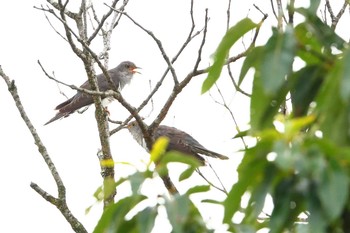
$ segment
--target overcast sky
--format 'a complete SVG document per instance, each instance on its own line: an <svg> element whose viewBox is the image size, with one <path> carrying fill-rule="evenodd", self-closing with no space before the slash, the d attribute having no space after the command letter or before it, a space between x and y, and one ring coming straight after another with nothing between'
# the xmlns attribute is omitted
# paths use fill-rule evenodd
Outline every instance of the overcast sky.
<svg viewBox="0 0 350 233"><path fill-rule="evenodd" d="M72 212L91 233L101 213L102 205L96 205L89 214L85 214L85 209L94 203L93 193L101 184L100 168L96 153L100 146L94 116L93 105L83 114L75 114L44 127L43 124L55 114L54 107L66 99L59 92L57 84L45 77L37 63L38 59L50 74L54 72L57 79L70 84L79 85L87 80L82 63L73 53L66 42L59 37L50 26L42 12L32 7L47 3L43 1L26 0L19 3L15 1L0 1L0 64L7 75L16 81L18 91L26 111L45 145L60 174L67 189L68 204ZM0 196L0 213L1 217L0 232L72 232L71 228L56 208L43 199L29 187L30 182L34 182L56 197L56 187L50 173L36 147L30 134L18 112L4 82L0 79L0 130L1 153L0 172L1 189ZM231 139L236 133L235 126L227 111L221 106L215 103L209 94L200 95L201 85L206 75L194 78L175 102L163 123L186 131L208 148L231 157L229 162L209 160L222 179L227 189L236 181L235 169L240 159L239 149L243 147L240 141ZM113 34L110 55L110 69L125 60L131 60L142 68L142 75L136 75L131 85L123 89L123 96L133 105L138 106L149 93L149 80L154 85L165 71L166 65L154 41L125 17ZM139 0L131 0L126 11L140 24L154 33L161 41L170 58L174 56L187 36L190 26L189 1ZM215 50L226 29L226 19L227 1L211 1L195 1L195 12L196 30L202 29L204 22L204 9L209 8L209 22L207 42L204 49L200 68L205 68L210 62L210 56ZM149 158L147 154L132 138L127 131L117 133L111 137L112 151L116 162L126 162L133 165L116 164L116 177L124 176L144 167ZM240 126L245 129L249 120L249 100L234 92L232 84L227 77L220 79L218 83ZM201 35L190 45L174 66L180 79L190 72L193 67ZM263 16L252 7L253 1L232 1L231 14L231 25L247 15L257 23ZM141 114L146 117L151 111L148 123L154 119L169 93L171 80L169 75L170 80L154 98L154 110L149 105ZM148 183L144 190L151 198L167 192L159 178ZM123 120L130 114L115 101L109 107L112 120ZM274 21L269 5L258 5L270 15L258 43L263 43L270 32L270 23ZM213 211L205 211L203 217L213 226L220 222L222 213L213 215ZM190 182L206 183L196 175L188 181L176 184L180 192L186 191ZM118 190L117 199L128 194L128 187ZM60 85L61 90L69 97L76 92ZM211 195L222 201L225 196L215 189ZM99 39L92 46L98 54L102 46ZM242 63L238 62L232 66L236 75ZM243 51L241 45L234 48L230 55ZM62 28L53 17L49 16L55 26L62 32ZM209 176L213 175L207 167L202 171ZM214 89L211 93L219 100L217 93ZM247 44L252 35L248 33L246 37ZM213 205L201 205L202 210ZM108 10L101 4L99 10Z"/></svg>

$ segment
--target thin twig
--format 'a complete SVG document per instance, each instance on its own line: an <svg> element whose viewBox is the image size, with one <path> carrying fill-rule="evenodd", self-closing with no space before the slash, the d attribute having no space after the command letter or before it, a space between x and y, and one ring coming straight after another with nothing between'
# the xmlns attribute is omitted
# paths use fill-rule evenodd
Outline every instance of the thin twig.
<svg viewBox="0 0 350 233"><path fill-rule="evenodd" d="M94 31L88 39L87 42L87 44L90 44L91 42L96 36L100 30L103 26L105 22L112 13L113 11L111 8L102 18L100 21L100 22ZM119 0L114 0L111 5L111 6L113 9Z"/></svg>
<svg viewBox="0 0 350 233"><path fill-rule="evenodd" d="M235 125L235 127L238 133L240 134L241 132L240 128L239 130L239 125L232 111L226 102L226 101L220 89L215 82L215 86L218 92L222 102L217 101L210 93L210 95L215 103L216 103L224 107L229 113ZM245 148L248 148L246 143L243 137L240 137Z"/></svg>
<svg viewBox="0 0 350 233"><path fill-rule="evenodd" d="M173 77L174 83L176 85L177 85L179 81L178 80L177 75L174 68L173 69L172 63L165 50L163 46L161 41L156 37L152 31L148 30L141 25L137 22L130 16L126 12L120 11L106 4L104 4L117 12L118 12L124 15L128 18L137 26L145 32L150 36L151 36L156 43L162 55L168 66L169 67Z"/></svg>
<svg viewBox="0 0 350 233"><path fill-rule="evenodd" d="M220 182L223 188L221 188L217 186L205 177L203 173L197 168L196 171L209 185L222 192L226 194L227 196L228 194L228 192L227 191L222 184L220 180Z"/></svg>
<svg viewBox="0 0 350 233"><path fill-rule="evenodd" d="M192 79L195 75L192 74L196 74L199 72L198 67L201 60L201 53L204 46L206 40L207 24L209 19L207 14L208 12L206 9L205 20L205 25L204 27L202 40L198 50L198 54L196 62L194 66L193 70L190 75L187 75L187 77L177 85L174 85L172 92L167 100L163 106L160 112L150 126L150 129L153 134L154 131L159 125L165 117L177 96L187 85Z"/></svg>
<svg viewBox="0 0 350 233"><path fill-rule="evenodd" d="M335 15L329 1L330 0L326 0L326 6L328 11L330 15L331 21L331 27L334 31L335 30L338 23L343 14L344 14L345 10L349 3L345 0L342 7L339 11L337 15Z"/></svg>

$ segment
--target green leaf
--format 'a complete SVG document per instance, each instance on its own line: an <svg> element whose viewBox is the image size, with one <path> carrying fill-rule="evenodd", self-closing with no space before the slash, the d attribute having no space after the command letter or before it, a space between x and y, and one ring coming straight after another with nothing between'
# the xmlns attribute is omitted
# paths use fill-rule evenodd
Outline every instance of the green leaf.
<svg viewBox="0 0 350 233"><path fill-rule="evenodd" d="M324 214L322 210L321 204L318 198L316 193L311 190L310 191L308 197L308 208L310 212L310 214L308 218L309 222L309 232L325 233L326 231L327 222L325 218Z"/></svg>
<svg viewBox="0 0 350 233"><path fill-rule="evenodd" d="M340 69L341 81L340 88L340 94L342 101L343 101L348 104L350 103L350 58L350 49L348 49L343 53L343 57L339 61L340 65L339 69Z"/></svg>
<svg viewBox="0 0 350 233"><path fill-rule="evenodd" d="M298 117L306 115L309 109L310 104L315 100L316 95L317 95L325 77L327 73L322 66L318 65L311 65L305 67L294 73L289 77L291 98L292 105L293 109L293 113L294 117Z"/></svg>
<svg viewBox="0 0 350 233"><path fill-rule="evenodd" d="M144 209L135 216L137 218L137 222L138 230L137 232L142 233L151 233L154 226L155 220L158 213L157 208L155 207L148 207ZM123 232L128 232L126 231L120 231Z"/></svg>
<svg viewBox="0 0 350 233"><path fill-rule="evenodd" d="M104 197L103 192L103 187L101 186L99 186L96 190L93 195L96 199L98 201L102 201L103 199L103 195Z"/></svg>
<svg viewBox="0 0 350 233"><path fill-rule="evenodd" d="M195 168L194 167L190 167L188 168L180 174L179 179L179 181L182 181L189 178L193 173L195 170Z"/></svg>
<svg viewBox="0 0 350 233"><path fill-rule="evenodd" d="M254 130L258 131L262 128L262 123L261 123L263 116L266 111L266 109L270 108L272 100L272 98L265 93L263 89L261 77L260 77L258 72L256 72L254 77L251 101L250 118L250 122L251 128L254 132ZM266 127L272 127L272 118L271 120ZM272 104L276 107L277 103Z"/></svg>
<svg viewBox="0 0 350 233"><path fill-rule="evenodd" d="M292 66L296 50L296 42L294 37L293 28L287 25L285 32L283 34L275 30L272 36L264 47L263 55L259 58L262 59L261 66L261 77L264 90L267 94L274 94L278 92L282 85L286 81L286 77L292 70Z"/></svg>
<svg viewBox="0 0 350 233"><path fill-rule="evenodd" d="M270 233L277 233L282 232L282 231L286 226L288 221L293 221L292 219L288 219L289 212L291 211L290 208L290 204L292 200L292 195L291 188L293 185L293 180L291 179L286 179L277 185L275 190L274 191L273 195L274 207L270 220L270 224L269 228L271 229Z"/></svg>
<svg viewBox="0 0 350 233"><path fill-rule="evenodd" d="M234 44L237 41L245 34L256 27L258 26L248 18L245 18L237 23L237 24L229 29L224 36L215 52L214 57L214 63L210 68L207 77L203 83L202 88L202 94L208 91L218 79L221 73L223 65L224 65L230 49Z"/></svg>
<svg viewBox="0 0 350 233"><path fill-rule="evenodd" d="M345 207L348 196L349 190L349 179L347 174L341 166L332 158L329 162L329 167L324 172L321 183L318 188L318 194L323 208L324 214L328 218L328 222L331 222L337 218Z"/></svg>
<svg viewBox="0 0 350 233"><path fill-rule="evenodd" d="M254 227L250 225L238 224L240 225L235 225L234 228L235 229L234 232L241 233L255 233L257 232L255 228L254 230Z"/></svg>
<svg viewBox="0 0 350 233"><path fill-rule="evenodd" d="M210 186L208 185L198 185L196 186L195 186L191 188L188 190L187 190L186 194L189 195L196 193L202 192L206 192L210 190Z"/></svg>
<svg viewBox="0 0 350 233"><path fill-rule="evenodd" d="M300 156L299 147L298 147L294 144L293 143L290 147L289 142L288 142L284 140L277 140L279 141L275 141L273 151L277 153L277 156L274 162L277 165L279 169L286 172L290 172L294 170L296 165L295 165Z"/></svg>
<svg viewBox="0 0 350 233"><path fill-rule="evenodd" d="M315 121L316 117L313 115L309 115L307 116L298 118L294 118L285 122L285 135L288 137L286 138L291 138L296 135L300 133L300 131Z"/></svg>
<svg viewBox="0 0 350 233"><path fill-rule="evenodd" d="M224 217L223 222L227 224L230 224L234 214L239 210L241 202L243 195L247 190L250 183L248 177L246 177L239 179L238 182L233 185L228 195L223 204L224 204Z"/></svg>
<svg viewBox="0 0 350 233"><path fill-rule="evenodd" d="M343 69L344 65L343 60L337 60L328 73L316 99L317 104L316 109L322 117L319 117L320 128L323 132L323 136L334 142L338 145L349 145L350 141L350 133L348 129L350 126L350 101L344 102L341 96L341 87L343 79Z"/></svg>
<svg viewBox="0 0 350 233"><path fill-rule="evenodd" d="M331 55L332 53L332 48L334 47L338 49L339 50L343 50L345 45L347 44L345 40L335 33L333 29L331 28L326 24L315 14L304 8L297 8L296 11L304 16L305 16L306 20L308 33L313 37L317 38L317 40L322 44L324 51L322 52ZM309 1L312 2L314 1Z"/></svg>
<svg viewBox="0 0 350 233"><path fill-rule="evenodd" d="M169 221L173 228L172 233L196 232L214 232L207 228L204 221L197 208L191 201L187 195L177 195L170 199L166 199L165 205Z"/></svg>
<svg viewBox="0 0 350 233"><path fill-rule="evenodd" d="M176 196L174 200L168 201L165 204L165 205L167 212L168 218L173 228L173 232L178 233L182 233L184 224L185 223L187 218L188 218L191 201L185 196Z"/></svg>
<svg viewBox="0 0 350 233"><path fill-rule="evenodd" d="M213 204L222 205L223 204L222 201L219 201L211 199L204 199L200 202L205 203L209 203Z"/></svg>
<svg viewBox="0 0 350 233"><path fill-rule="evenodd" d="M311 0L310 3L310 7L309 5L308 11L311 15L312 14L316 15L318 8L319 10L320 0Z"/></svg>
<svg viewBox="0 0 350 233"><path fill-rule="evenodd" d="M110 206L103 212L102 216L99 221L93 232L95 233L114 232L118 232L120 226L126 221L125 217L130 210L134 208L137 204L146 198L145 196L136 194L122 199Z"/></svg>
<svg viewBox="0 0 350 233"><path fill-rule="evenodd" d="M137 172L129 176L128 179L130 182L131 187L133 195L134 194L137 194L140 189L142 184L145 180L146 178L150 178L152 174L151 172L147 171L143 172Z"/></svg>
<svg viewBox="0 0 350 233"><path fill-rule="evenodd" d="M255 223L259 215L260 215L265 204L265 199L268 193L268 192L271 188L271 184L276 175L276 171L275 167L271 164L267 164L265 168L265 173L262 182L257 183L257 185L252 189L251 194L250 200L247 207L245 212L245 216L243 220L243 222L247 224L247 225L251 225Z"/></svg>
<svg viewBox="0 0 350 233"><path fill-rule="evenodd" d="M310 31L308 27L309 27L308 23L304 22L296 26L294 30L296 39L299 42L297 43L301 45L305 48L303 49L298 49L297 51L297 55L304 61L309 65L316 64L318 64L323 61L329 59L323 55L322 51L322 47L323 45L321 43L313 33L313 31Z"/></svg>
<svg viewBox="0 0 350 233"><path fill-rule="evenodd" d="M250 50L247 55L243 63L240 74L238 84L239 85L241 84L243 80L250 68L255 67L255 68L260 66L262 54L264 50L264 47L262 46L258 46L260 47L255 47Z"/></svg>
<svg viewBox="0 0 350 233"><path fill-rule="evenodd" d="M245 154L238 168L237 169L239 178L237 182L232 187L223 203L225 209L223 222L231 225L231 221L235 213L240 210L241 202L242 198L245 193L251 189L255 189L262 181L264 172L267 165L266 155L271 151L272 144L272 140L263 138L258 143L255 147L247 149Z"/></svg>
<svg viewBox="0 0 350 233"><path fill-rule="evenodd" d="M137 224L137 220L136 218L132 218L131 220L121 222L119 226L117 228L115 232L122 232L135 233L139 233L139 230Z"/></svg>
<svg viewBox="0 0 350 233"><path fill-rule="evenodd" d="M262 130L267 128L271 128L273 125L273 120L275 116L279 109L280 105L285 98L287 93L286 85L281 88L277 94L273 95L269 95L265 93L260 75L260 72L256 72L254 78L253 82L253 86L250 109L250 121L251 129L253 132Z"/></svg>
<svg viewBox="0 0 350 233"><path fill-rule="evenodd" d="M161 163L166 164L172 162L179 162L187 164L191 166L192 167L197 167L201 165L200 161L192 156L190 156L187 154L175 151L168 151L163 157L161 161Z"/></svg>
<svg viewBox="0 0 350 233"><path fill-rule="evenodd" d="M249 130L244 130L246 131L241 131L236 134L232 139L242 138L245 137L249 135Z"/></svg>

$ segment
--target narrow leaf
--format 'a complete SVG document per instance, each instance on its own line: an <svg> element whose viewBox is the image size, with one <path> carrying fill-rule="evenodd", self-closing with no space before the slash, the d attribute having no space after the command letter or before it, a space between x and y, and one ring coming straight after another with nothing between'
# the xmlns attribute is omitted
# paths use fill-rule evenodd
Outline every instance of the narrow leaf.
<svg viewBox="0 0 350 233"><path fill-rule="evenodd" d="M120 200L116 203L110 206L103 212L102 216L99 221L93 232L94 233L115 232L119 232L119 228L125 220L125 217L128 212L132 209L140 202L146 198L145 196L139 195L133 195L128 197L127 197Z"/></svg>
<svg viewBox="0 0 350 233"><path fill-rule="evenodd" d="M195 158L186 154L181 153L176 151L170 151L166 153L160 162L166 164L170 162L179 162L187 164L191 166L192 167L197 167L201 165L201 164L198 159Z"/></svg>
<svg viewBox="0 0 350 233"><path fill-rule="evenodd" d="M141 233L151 233L154 226L155 220L158 213L157 208L153 207L147 207L136 215L135 217L137 218L138 232ZM126 231L121 231L124 232Z"/></svg>
<svg viewBox="0 0 350 233"><path fill-rule="evenodd" d="M199 186L195 186L189 189L186 193L188 195L201 192L206 192L210 190L210 186L208 185L197 185Z"/></svg>
<svg viewBox="0 0 350 233"><path fill-rule="evenodd" d="M341 68L340 66L341 72L341 79L340 92L342 100L346 103L349 103L350 101L350 65L349 67L350 61L350 49L347 49L343 54L343 58L338 62L341 62Z"/></svg>
<svg viewBox="0 0 350 233"><path fill-rule="evenodd" d="M186 221L188 217L190 211L190 207L191 203L187 196L176 196L175 199L167 201L165 204L166 209L168 217L169 220L173 228L173 232L178 233L184 232L184 224Z"/></svg>
<svg viewBox="0 0 350 233"><path fill-rule="evenodd" d="M293 29L291 26L287 26L285 32L283 34L275 30L273 36L269 40L266 45L262 56L261 71L261 76L262 82L264 89L267 94L275 94L279 90L286 79L286 77L292 70L292 66L294 59L296 48L296 42L294 36Z"/></svg>
<svg viewBox="0 0 350 233"><path fill-rule="evenodd" d="M322 45L324 50L323 53L333 54L331 52L333 47L337 48L339 50L343 50L345 45L347 45L347 42L334 32L334 30L320 19L321 18L317 17L315 13L310 12L310 10L303 8L297 8L296 11L297 12L303 15L306 19L308 32L312 32L311 36L317 38L317 39ZM319 2L319 0L315 1L310 1L313 2Z"/></svg>
<svg viewBox="0 0 350 233"><path fill-rule="evenodd" d="M322 182L318 189L318 194L320 198L325 216L327 216L329 221L330 222L336 219L340 215L342 211L345 207L346 201L348 197L349 185L349 179L347 174L337 162L331 159L328 169L324 173L322 178Z"/></svg>
<svg viewBox="0 0 350 233"><path fill-rule="evenodd" d="M207 77L203 83L202 88L202 94L208 91L213 85L217 80L221 74L222 68L229 53L230 48L245 34L256 27L258 26L248 18L245 18L237 23L237 24L229 29L224 36L215 52L214 57L214 63L210 68Z"/></svg>
<svg viewBox="0 0 350 233"><path fill-rule="evenodd" d="M324 79L326 72L321 66L317 65L309 65L292 74L289 78L291 98L293 109L293 113L294 117L298 117L306 115L309 109L310 105L314 100L319 91Z"/></svg>
<svg viewBox="0 0 350 233"><path fill-rule="evenodd" d="M193 173L195 170L195 168L194 167L190 167L188 168L180 174L179 179L179 181L182 181L189 178Z"/></svg>
<svg viewBox="0 0 350 233"><path fill-rule="evenodd" d="M260 46L261 47L255 47L249 51L243 63L240 74L238 84L239 85L241 84L243 80L250 68L254 67L258 67L261 62L261 58L264 47Z"/></svg>

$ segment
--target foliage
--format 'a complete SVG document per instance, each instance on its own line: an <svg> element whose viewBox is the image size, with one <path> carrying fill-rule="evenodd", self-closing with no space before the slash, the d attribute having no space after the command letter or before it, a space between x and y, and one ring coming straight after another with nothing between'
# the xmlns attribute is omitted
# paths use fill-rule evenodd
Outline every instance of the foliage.
<svg viewBox="0 0 350 233"><path fill-rule="evenodd" d="M287 25L284 31L276 28L265 46L253 48L246 58L242 68L239 83L241 83L250 67L254 69L254 77L251 100L251 114L249 135L257 138L256 145L245 150L244 158L238 168L239 180L232 187L227 198L224 202L225 212L224 223L230 224L230 231L239 232L243 225L255 230L268 226L271 232L283 232L287 230L294 232L349 232L348 220L349 212L349 174L350 170L349 123L350 118L349 111L349 50L345 41L315 15L314 9L296 9L296 13L305 17L305 21L296 26ZM262 212L268 194L273 199L273 210L269 218L257 221ZM288 93L291 97L292 111L288 116L279 113L280 106L288 99ZM238 212L243 212L245 216L241 222L233 222L233 217ZM247 207L241 208L243 196L250 193ZM302 61L299 68L293 67L293 63L298 59ZM303 213L306 219L301 225L299 220Z"/></svg>
<svg viewBox="0 0 350 233"><path fill-rule="evenodd" d="M320 1L312 1L311 7L296 9L294 13L304 17L304 21L295 26L287 25L284 30L273 28L273 32L266 45L254 47L249 50L242 66L238 84L242 83L250 69L254 69L254 77L252 85L250 127L245 136L255 137L257 141L255 145L246 149L244 156L237 170L240 178L231 188L225 201L219 202L214 199L205 201L225 207L223 223L228 225L230 232L253 232L266 227L272 232L349 232L350 200L349 196L350 146L350 51L345 41L315 15ZM133 190L133 195L118 201L105 212L96 228L95 232L123 232L124 227L129 226L128 232L151 232L159 206L147 206L129 219L125 220L125 215L136 205L144 200L139 188ZM207 186L195 186L186 193L170 199L163 197L165 207L174 232L208 232L199 211L189 198L192 193L207 191ZM244 19L230 29L222 40L215 54L214 63L202 88L203 92L209 90L219 77L230 49L245 33L258 26L248 19ZM153 172L149 171L136 173L125 180L140 186L147 179L153 177ZM266 218L260 218L268 196L272 197L273 205L272 213ZM190 166L180 177L179 181L189 178L195 169L195 165L182 160ZM292 110L291 114L280 114L280 106L288 102L290 96ZM234 220L234 215L240 212L245 214L241 221ZM241 201L248 197L248 204L244 207ZM165 165L173 161L170 154ZM122 216L125 221L116 224ZM298 60L299 68L293 65Z"/></svg>
<svg viewBox="0 0 350 233"><path fill-rule="evenodd" d="M184 180L190 177L195 169L199 166L199 162L196 160L175 152L168 152L160 157L160 153L164 152L167 145L167 139L160 138L155 142L155 146L151 152L153 156L150 161L154 159L158 159L156 170L152 170L149 163L147 170L143 172L136 172L128 177L122 178L118 181L114 183L106 184L113 187L103 187L108 190L114 189L125 182L129 182L131 187L131 195L119 200L105 210L93 233L114 232L151 232L154 226L156 217L158 216L158 208L165 207L168 219L175 233L188 232L213 232L207 229L200 213L194 203L190 200L190 196L194 194L209 191L210 187L208 185L191 187L186 193L169 198L165 196L159 197L159 202L155 205L147 205L147 203L142 203L147 197L141 194L141 189L143 184L147 179L151 179L157 174L164 174L167 170L168 163L179 162L188 164L188 168L180 175L179 180ZM104 193L102 188L99 188L95 194L96 199L102 202ZM127 216L134 208L139 209L142 206L146 206L128 219Z"/></svg>

